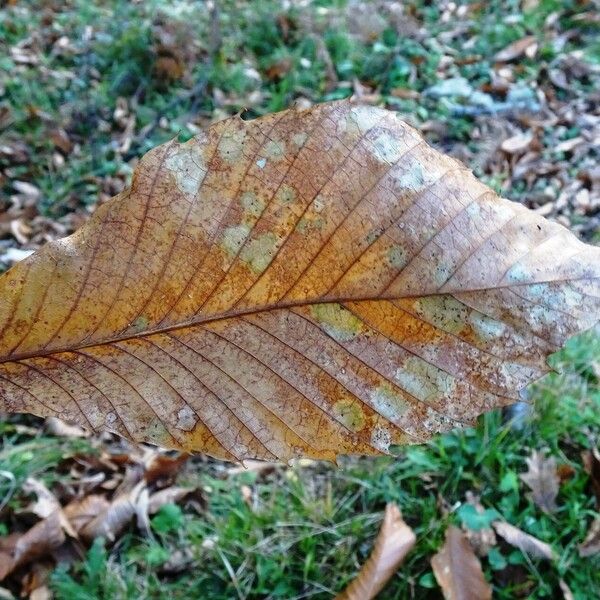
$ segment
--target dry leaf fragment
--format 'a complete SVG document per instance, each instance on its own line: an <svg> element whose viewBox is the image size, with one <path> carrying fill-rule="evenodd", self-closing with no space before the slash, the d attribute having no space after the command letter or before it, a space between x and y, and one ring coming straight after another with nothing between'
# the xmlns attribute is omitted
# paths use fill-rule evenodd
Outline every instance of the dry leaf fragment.
<svg viewBox="0 0 600 600"><path fill-rule="evenodd" d="M534 450L531 455L526 460L528 467L528 471L520 476L523 482L527 484L532 490L532 498L536 505L540 507L544 512L553 512L558 509L555 501L558 494L560 481L558 476L555 457L545 457L544 452Z"/></svg>
<svg viewBox="0 0 600 600"><path fill-rule="evenodd" d="M497 533L508 543L518 548L524 553L536 558L541 558L549 560L553 560L556 558L550 545L506 522L502 521L495 521L493 525Z"/></svg>
<svg viewBox="0 0 600 600"><path fill-rule="evenodd" d="M526 36L510 44L502 50L497 53L493 59L497 62L509 62L524 55L532 59L537 51L537 44L535 36L531 36Z"/></svg>
<svg viewBox="0 0 600 600"><path fill-rule="evenodd" d="M600 552L600 518L596 518L591 525L588 533L584 541L578 546L579 554L582 557L587 557L592 556Z"/></svg>
<svg viewBox="0 0 600 600"><path fill-rule="evenodd" d="M529 132L515 135L503 141L501 145L501 149L508 154L519 154L525 152L530 147L533 140L533 134Z"/></svg>
<svg viewBox="0 0 600 600"><path fill-rule="evenodd" d="M296 456L333 459L338 455L386 453L391 444L419 442L438 432L471 423L481 412L516 401L522 388L548 371L546 357L571 336L597 323L600 315L600 249L582 244L571 233L516 204L499 198L459 163L428 147L418 133L390 112L343 101L283 112L249 122L236 117L219 122L183 145L173 141L152 150L138 164L131 187L103 205L73 236L48 244L0 277L0 411L55 416L94 430L111 430L133 440L235 460L250 458L285 461Z"/></svg>
<svg viewBox="0 0 600 600"><path fill-rule="evenodd" d="M438 553L432 557L431 563L435 577L442 590L444 597L448 600L491 600L492 594L491 588L484 577L480 561L474 553L467 539L460 529L454 526L449 526L446 532L446 537L444 545Z"/></svg>
<svg viewBox="0 0 600 600"><path fill-rule="evenodd" d="M395 572L407 554L414 546L416 542L416 537L413 531L403 520L399 508L394 503L389 503L386 507L383 522L375 542L371 554L356 577L342 593L336 596L336 600L370 600L378 594Z"/></svg>

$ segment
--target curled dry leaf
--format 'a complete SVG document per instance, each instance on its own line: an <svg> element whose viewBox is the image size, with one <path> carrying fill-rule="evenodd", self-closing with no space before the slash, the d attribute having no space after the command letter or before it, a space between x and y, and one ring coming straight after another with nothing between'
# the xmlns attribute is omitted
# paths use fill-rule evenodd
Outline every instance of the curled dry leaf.
<svg viewBox="0 0 600 600"><path fill-rule="evenodd" d="M432 557L431 563L434 574L442 590L444 597L448 600L492 600L492 590L484 577L480 562L462 531L454 526L449 526L446 532L446 537L444 545L438 553Z"/></svg>
<svg viewBox="0 0 600 600"><path fill-rule="evenodd" d="M383 523L376 539L372 553L359 572L357 576L343 592L337 596L335 600L370 600L378 594L395 572L407 554L415 545L416 537L413 531L403 520L397 505L391 503L386 506Z"/></svg>
<svg viewBox="0 0 600 600"><path fill-rule="evenodd" d="M558 494L560 481L557 471L556 462L554 457L546 457L543 451L534 450L531 455L526 459L528 467L528 471L520 476L523 482L527 484L532 490L532 498L536 505L540 507L544 512L552 512L557 511L556 498Z"/></svg>
<svg viewBox="0 0 600 600"><path fill-rule="evenodd" d="M115 540L118 535L138 512L137 506L145 486L144 482L139 482L136 486L127 492L117 495L108 506L107 506L92 519L85 524L79 532L80 536L84 539L90 541L97 537L101 536L111 542Z"/></svg>
<svg viewBox="0 0 600 600"><path fill-rule="evenodd" d="M139 162L130 188L101 206L87 223L72 236L47 245L0 277L0 411L55 416L95 430L108 429L131 439L189 451L200 450L220 458L283 460L302 455L333 460L337 454L374 454L388 451L390 444L424 441L434 433L472 422L481 412L516 401L522 388L548 371L545 358L570 336L596 324L600 315L600 249L583 244L564 228L498 196L459 163L428 147L418 133L390 112L343 101L283 112L247 122L238 117L221 121L183 145L173 141L151 151Z"/></svg>
<svg viewBox="0 0 600 600"><path fill-rule="evenodd" d="M497 533L507 542L513 546L520 549L524 553L536 558L541 558L549 560L553 560L556 558L550 545L506 522L502 521L496 521L492 524Z"/></svg>

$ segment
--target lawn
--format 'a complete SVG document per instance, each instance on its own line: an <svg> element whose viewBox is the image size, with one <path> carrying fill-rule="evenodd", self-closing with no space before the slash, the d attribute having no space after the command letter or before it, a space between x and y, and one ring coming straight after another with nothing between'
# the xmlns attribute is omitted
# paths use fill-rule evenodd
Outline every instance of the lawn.
<svg viewBox="0 0 600 600"><path fill-rule="evenodd" d="M190 2L10 2L0 12L0 263L3 269L45 242L73 232L95 208L128 185L138 157L169 138L187 139L212 122L240 111L248 119L292 106L354 96L366 103L389 107L420 130L432 145L465 161L481 179L499 192L567 226L588 242L600 242L600 99L600 13L592 2L551 0L479 3L375 2ZM424 445L396 449L393 456L377 458L342 457L337 464L306 461L243 470L200 455L189 459L168 482L196 489L195 501L167 502L153 515L145 529L131 522L116 539L79 544L0 583L0 597L16 597L39 586L58 599L159 598L330 598L345 587L369 555L386 503L396 501L418 542L380 598L441 598L429 561L442 544L447 524L462 526L476 543L496 519L504 520L552 546L554 561L533 557L499 538L481 553L482 566L496 598L566 598L600 598L600 553L581 557L579 547L599 513L590 476L581 455L597 446L600 433L600 333L597 329L574 339L552 361L557 370L533 386L520 410L489 413L476 426L441 436ZM108 471L103 458L136 452L113 436L54 435L38 418L0 415L0 537L30 526L28 477L42 482L59 498L67 497L85 479ZM560 482L555 511L543 512L522 477L535 450L554 460ZM109 495L135 468L123 458L115 473L96 485ZM474 494L485 511L474 508Z"/></svg>

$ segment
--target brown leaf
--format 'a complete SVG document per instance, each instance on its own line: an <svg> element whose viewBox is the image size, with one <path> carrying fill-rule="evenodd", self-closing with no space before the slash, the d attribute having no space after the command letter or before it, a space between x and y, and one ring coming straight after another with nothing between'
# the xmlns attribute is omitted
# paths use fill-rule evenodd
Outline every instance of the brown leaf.
<svg viewBox="0 0 600 600"><path fill-rule="evenodd" d="M113 499L111 503L83 526L79 533L82 538L90 541L97 537L101 536L112 542L116 539L118 535L126 526L137 513L137 505L145 486L145 482L140 482L132 489L125 493L119 494Z"/></svg>
<svg viewBox="0 0 600 600"><path fill-rule="evenodd" d="M548 371L546 357L571 336L597 323L600 311L600 249L583 244L564 228L496 195L457 162L428 147L417 132L389 112L344 101L284 112L249 122L236 117L219 122L184 145L172 141L149 152L137 165L131 188L103 205L75 235L50 243L0 277L0 411L55 416L95 430L111 430L131 439L189 452L198 450L229 460L256 458L285 461L299 455L333 460L338 454L378 454L395 444L425 440L437 432L472 423L479 413L518 400L519 390Z"/></svg>
<svg viewBox="0 0 600 600"><path fill-rule="evenodd" d="M544 453L540 451L534 450L529 458L526 459L528 467L528 471L520 476L523 482L527 484L532 490L532 498L536 505L540 507L544 512L553 512L558 509L555 501L559 490L559 478L557 472L555 457L545 457Z"/></svg>
<svg viewBox="0 0 600 600"><path fill-rule="evenodd" d="M590 477L592 489L596 499L596 507L600 509L600 453L597 448L594 448L590 451L586 451L582 453L582 458L585 470Z"/></svg>
<svg viewBox="0 0 600 600"><path fill-rule="evenodd" d="M344 591L336 596L336 600L369 600L376 597L396 571L408 553L414 546L416 542L416 537L413 531L403 520L397 505L391 503L386 506L383 522L375 542L371 554L355 578Z"/></svg>
<svg viewBox="0 0 600 600"><path fill-rule="evenodd" d="M531 36L526 36L510 44L502 50L497 53L493 59L497 62L509 62L526 54L528 58L532 58L537 50L537 44L535 36Z"/></svg>
<svg viewBox="0 0 600 600"><path fill-rule="evenodd" d="M66 539L61 522L59 512L55 511L46 518L40 521L24 534L12 534L4 538L0 538L0 582L16 569L42 557L61 545Z"/></svg>
<svg viewBox="0 0 600 600"><path fill-rule="evenodd" d="M104 496L95 494L86 496L84 498L78 499L72 501L64 507L63 512L76 532L80 531L91 521L99 515L104 513L108 510L110 503Z"/></svg>
<svg viewBox="0 0 600 600"><path fill-rule="evenodd" d="M171 503L178 503L191 496L194 496L197 505L205 506L205 501L200 491L192 487L186 487L172 486L154 493L149 497L148 513L152 515L156 513L163 505Z"/></svg>
<svg viewBox="0 0 600 600"><path fill-rule="evenodd" d="M506 522L502 521L495 521L493 525L497 533L508 543L518 548L524 553L536 558L542 558L552 560L556 558L550 545Z"/></svg>
<svg viewBox="0 0 600 600"><path fill-rule="evenodd" d="M153 453L145 466L144 478L148 484L154 483L158 480L172 481L185 463L190 458L190 454L180 454L174 457L165 454L157 453Z"/></svg>
<svg viewBox="0 0 600 600"><path fill-rule="evenodd" d="M484 577L480 562L461 530L454 526L449 526L446 532L446 537L444 545L438 553L432 557L431 563L435 577L442 590L444 597L448 600L484 600L492 598L492 590Z"/></svg>
<svg viewBox="0 0 600 600"><path fill-rule="evenodd" d="M596 518L591 525L588 533L584 541L578 546L579 554L582 557L588 557L600 553L600 518Z"/></svg>

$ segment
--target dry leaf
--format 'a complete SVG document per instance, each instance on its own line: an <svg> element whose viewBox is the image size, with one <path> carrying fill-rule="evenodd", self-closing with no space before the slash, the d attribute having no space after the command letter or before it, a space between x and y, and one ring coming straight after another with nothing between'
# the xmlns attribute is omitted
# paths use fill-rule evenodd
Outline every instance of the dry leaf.
<svg viewBox="0 0 600 600"><path fill-rule="evenodd" d="M600 509L600 453L597 448L594 448L590 451L586 451L582 454L582 458L585 470L590 477L592 489L596 499L596 507Z"/></svg>
<svg viewBox="0 0 600 600"><path fill-rule="evenodd" d="M554 560L555 556L550 545L506 522L502 521L495 521L493 525L497 533L507 542L515 547L519 548L522 552L536 558L542 558L550 560Z"/></svg>
<svg viewBox="0 0 600 600"><path fill-rule="evenodd" d="M558 476L555 458L550 456L546 458L543 452L534 450L529 458L526 459L528 467L528 471L520 476L523 482L527 484L532 490L532 498L536 505L540 507L544 512L553 512L558 509L555 501L558 494L560 481Z"/></svg>
<svg viewBox="0 0 600 600"><path fill-rule="evenodd" d="M454 526L449 526L446 532L446 537L444 545L438 553L432 557L431 563L435 577L442 590L444 597L448 600L487 600L492 598L492 590L484 577L480 562L461 530Z"/></svg>
<svg viewBox="0 0 600 600"><path fill-rule="evenodd" d="M16 569L47 554L54 549L62 545L66 538L62 525L59 511L55 511L46 518L38 522L24 534L13 534L0 539L0 582Z"/></svg>
<svg viewBox="0 0 600 600"><path fill-rule="evenodd" d="M156 513L164 505L170 503L177 503L193 495L197 506L205 506L205 500L198 489L191 487L186 487L172 486L154 493L149 497L148 512L151 515Z"/></svg>
<svg viewBox="0 0 600 600"><path fill-rule="evenodd" d="M588 534L583 542L578 547L580 557L587 557L592 556L600 552L600 518L596 518L591 525Z"/></svg>
<svg viewBox="0 0 600 600"><path fill-rule="evenodd" d="M532 132L526 132L528 133L518 134L513 136L503 141L501 145L501 149L508 154L520 154L527 150L530 146L534 138Z"/></svg>
<svg viewBox="0 0 600 600"><path fill-rule="evenodd" d="M110 430L134 440L187 451L200 450L221 458L283 460L302 455L333 460L337 454L375 454L388 451L390 444L424 441L434 433L472 422L483 411L516 401L519 390L548 371L545 358L571 336L598 322L600 305L600 249L583 244L564 228L494 194L459 163L429 148L418 134L393 113L344 101L284 112L247 122L238 117L221 121L182 146L174 141L150 151L137 166L131 188L100 207L88 222L71 237L48 244L0 277L0 411L53 416L96 430Z"/></svg>
<svg viewBox="0 0 600 600"><path fill-rule="evenodd" d="M337 596L335 600L369 600L375 597L381 590L396 571L407 554L414 546L416 542L416 537L413 531L403 520L397 505L391 503L386 506L383 523L377 537L371 554L359 572L357 576L342 593Z"/></svg>
<svg viewBox="0 0 600 600"><path fill-rule="evenodd" d="M509 62L524 55L525 55L529 58L533 58L537 50L537 44L535 36L526 36L510 44L502 50L497 53L493 59L497 62Z"/></svg>
<svg viewBox="0 0 600 600"><path fill-rule="evenodd" d="M132 489L126 493L118 494L109 505L83 526L79 533L82 538L90 541L97 537L101 536L112 542L137 513L137 505L140 499L141 494L145 488L145 482L140 482Z"/></svg>
<svg viewBox="0 0 600 600"><path fill-rule="evenodd" d="M144 478L149 485L159 480L168 481L172 481L182 467L189 458L190 454L182 454L175 456L171 456L159 453L153 452L145 464Z"/></svg>
<svg viewBox="0 0 600 600"><path fill-rule="evenodd" d="M94 494L95 495L89 495L81 499L77 499L72 501L64 507L63 511L66 517L75 531L79 532L91 521L101 514L105 513L110 505L109 501L103 496Z"/></svg>

